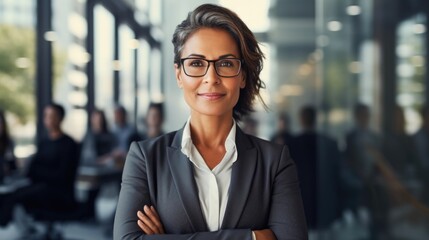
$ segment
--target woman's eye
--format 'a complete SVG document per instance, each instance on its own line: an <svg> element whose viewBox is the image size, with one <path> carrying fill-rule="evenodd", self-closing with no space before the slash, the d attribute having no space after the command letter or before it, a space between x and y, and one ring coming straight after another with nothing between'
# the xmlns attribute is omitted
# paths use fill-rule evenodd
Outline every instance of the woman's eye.
<svg viewBox="0 0 429 240"><path fill-rule="evenodd" d="M221 61L219 65L221 67L233 67L234 65L232 61L224 60L225 61Z"/></svg>
<svg viewBox="0 0 429 240"><path fill-rule="evenodd" d="M204 65L203 61L199 60L194 60L190 62L189 66L194 67L203 67Z"/></svg>

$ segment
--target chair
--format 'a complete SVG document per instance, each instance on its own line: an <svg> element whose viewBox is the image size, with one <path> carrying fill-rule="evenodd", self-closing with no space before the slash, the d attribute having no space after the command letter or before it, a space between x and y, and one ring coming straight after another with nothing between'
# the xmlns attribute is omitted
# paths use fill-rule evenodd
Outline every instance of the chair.
<svg viewBox="0 0 429 240"><path fill-rule="evenodd" d="M79 202L75 201L72 205L66 208L62 209L32 209L32 215L36 221L46 223L46 232L41 239L48 240L60 240L64 239L63 234L55 228L55 224L62 223L78 221L89 219L91 215L88 210L88 204L85 202Z"/></svg>

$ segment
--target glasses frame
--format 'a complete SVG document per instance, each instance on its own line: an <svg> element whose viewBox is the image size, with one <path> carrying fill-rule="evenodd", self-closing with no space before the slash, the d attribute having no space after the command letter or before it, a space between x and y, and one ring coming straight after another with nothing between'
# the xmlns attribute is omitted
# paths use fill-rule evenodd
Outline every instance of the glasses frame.
<svg viewBox="0 0 429 240"><path fill-rule="evenodd" d="M182 67L183 70L186 75L190 77L202 77L206 75L211 64L209 63L213 63L214 68L217 75L221 77L227 78L231 78L236 77L241 73L242 65L242 59L238 58L223 58L215 60L209 60L202 58L191 57L189 58L184 58L180 59L180 60ZM240 63L239 69L236 75L232 76L224 76L218 73L218 71L216 67L216 62L221 61L223 60L239 60L239 65ZM207 67L203 75L190 75L186 72L184 64L184 60L185 61L190 59L201 60L208 62Z"/></svg>

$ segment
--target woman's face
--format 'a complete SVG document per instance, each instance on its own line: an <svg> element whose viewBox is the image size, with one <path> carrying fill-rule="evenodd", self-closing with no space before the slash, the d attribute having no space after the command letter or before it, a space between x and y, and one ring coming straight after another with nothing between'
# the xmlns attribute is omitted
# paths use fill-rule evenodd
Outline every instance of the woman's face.
<svg viewBox="0 0 429 240"><path fill-rule="evenodd" d="M199 77L190 77L185 74L182 66L175 65L177 83L183 90L185 100L190 107L193 114L198 114L210 116L219 116L232 115L233 109L239 99L240 89L245 87L245 81L241 72L238 76L227 78L218 76L214 68L214 63L210 63L209 68L205 76ZM181 58L200 58L208 60L217 60L223 58L241 58L237 44L229 33L224 30L211 28L202 28L191 35L185 43L182 51Z"/></svg>

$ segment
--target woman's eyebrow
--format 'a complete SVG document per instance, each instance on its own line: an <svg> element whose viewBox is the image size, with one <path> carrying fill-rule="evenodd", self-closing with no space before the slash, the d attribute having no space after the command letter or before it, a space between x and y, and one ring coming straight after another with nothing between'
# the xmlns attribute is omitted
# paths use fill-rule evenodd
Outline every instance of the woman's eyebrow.
<svg viewBox="0 0 429 240"><path fill-rule="evenodd" d="M218 58L220 59L232 57L235 58L237 57L233 54L224 54L226 55L222 55Z"/></svg>
<svg viewBox="0 0 429 240"><path fill-rule="evenodd" d="M206 59L207 58L203 55L199 54L191 54L187 56L187 58L194 57ZM222 59L231 57L235 58L237 57L233 54L224 54L226 55L222 55L218 57L218 59Z"/></svg>

